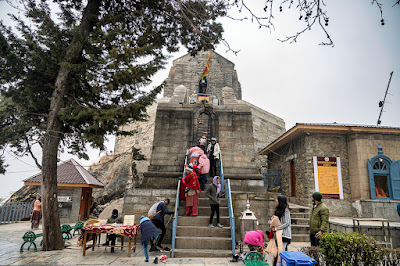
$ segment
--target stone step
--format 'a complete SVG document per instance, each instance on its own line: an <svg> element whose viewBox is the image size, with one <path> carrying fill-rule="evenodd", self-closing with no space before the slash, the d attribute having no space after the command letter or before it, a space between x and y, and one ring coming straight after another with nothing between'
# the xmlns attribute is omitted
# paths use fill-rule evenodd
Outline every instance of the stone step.
<svg viewBox="0 0 400 266"><path fill-rule="evenodd" d="M292 224L292 233L299 234L305 234L309 233L309 228L308 224Z"/></svg>
<svg viewBox="0 0 400 266"><path fill-rule="evenodd" d="M290 214L292 219L295 218L305 218L309 219L310 215L310 213L308 212L301 212L299 213L295 212L291 212Z"/></svg>
<svg viewBox="0 0 400 266"><path fill-rule="evenodd" d="M308 225L309 221L309 218L299 218L291 217L291 221L292 225L297 224L304 224Z"/></svg>
<svg viewBox="0 0 400 266"><path fill-rule="evenodd" d="M309 242L310 240L309 234L292 234L292 236L291 241L294 242Z"/></svg>
<svg viewBox="0 0 400 266"><path fill-rule="evenodd" d="M207 198L199 198L198 205L200 207L208 207L210 206L209 199ZM227 207L227 199L225 198L220 198L220 207Z"/></svg>
<svg viewBox="0 0 400 266"><path fill-rule="evenodd" d="M178 226L196 226L205 227L209 225L209 216L198 216L194 217L188 216L179 216L178 219ZM226 227L229 227L229 217L227 216L220 216L220 223Z"/></svg>
<svg viewBox="0 0 400 266"><path fill-rule="evenodd" d="M231 188L232 192L256 192L267 193L267 191L265 187L261 186L242 186L231 185Z"/></svg>
<svg viewBox="0 0 400 266"><path fill-rule="evenodd" d="M218 249L220 250L210 249L175 249L174 252L174 257L177 258L186 258L203 257L210 258L227 257L231 257L232 255L232 250L224 250Z"/></svg>
<svg viewBox="0 0 400 266"><path fill-rule="evenodd" d="M229 226L228 226L221 228L216 228L218 227L212 228L207 227L191 226L177 226L177 236L183 236L204 237L223 237L230 238L230 230ZM214 227L215 225L215 220L214 222Z"/></svg>
<svg viewBox="0 0 400 266"><path fill-rule="evenodd" d="M201 216L209 216L211 213L211 209L209 205L208 207L202 206L198 206L198 215ZM228 211L228 207L221 207L220 205L220 216L229 216ZM182 208L179 208L179 215L182 216L185 214L185 205L183 205ZM215 219L216 215L216 213L214 216Z"/></svg>
<svg viewBox="0 0 400 266"><path fill-rule="evenodd" d="M231 239L232 238L222 237L203 237L183 236L177 236L175 240L177 250L178 249L198 249L200 250L206 247L207 249L224 250L228 250L230 249L232 244Z"/></svg>

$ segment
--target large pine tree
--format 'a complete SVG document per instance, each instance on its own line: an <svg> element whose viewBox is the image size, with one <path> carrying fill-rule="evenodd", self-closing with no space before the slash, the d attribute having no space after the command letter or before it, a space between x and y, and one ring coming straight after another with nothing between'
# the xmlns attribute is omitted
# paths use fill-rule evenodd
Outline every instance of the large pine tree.
<svg viewBox="0 0 400 266"><path fill-rule="evenodd" d="M180 0L103 1L99 0L55 0L51 5L45 1L33 1L25 1L23 18L13 17L17 24L16 31L0 23L0 150L10 145L18 156L27 153L31 154L38 166L42 169L43 241L43 250L63 249L64 245L61 234L57 200L57 153L61 145L65 146L69 151L87 159L85 144L89 143L103 149L105 134L129 134L119 131L120 126L128 122L144 119L146 107L153 102L163 85L151 89L147 89L153 75L165 65L168 53L176 51L182 43L193 54L202 49L210 49L220 41L223 29L215 20L220 16L224 16L227 8L223 2L195 0L190 1ZM35 158L31 146L38 143L42 148L42 162ZM3 160L0 155L0 172L4 172ZM57 17L53 9L57 3Z"/></svg>

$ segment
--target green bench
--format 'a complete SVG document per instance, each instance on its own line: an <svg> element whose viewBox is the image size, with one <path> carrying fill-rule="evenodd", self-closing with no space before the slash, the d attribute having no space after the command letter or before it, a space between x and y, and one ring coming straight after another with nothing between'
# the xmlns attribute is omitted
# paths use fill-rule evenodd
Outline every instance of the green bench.
<svg viewBox="0 0 400 266"><path fill-rule="evenodd" d="M78 231L78 235L80 230L83 227L84 223L80 221L75 224L72 228L69 224L65 224L61 226L61 230L63 237L64 242L72 238L76 231ZM34 246L34 251L36 252L37 251L37 247L35 242L34 241L38 238L43 236L43 233L37 234L36 234L32 231L27 231L22 238L25 242L21 245L20 252L23 252L23 248L25 244L29 243L29 245L27 249L29 250L32 245ZM43 239L40 243L41 247L43 243ZM72 229L73 230L74 230L73 234L71 234Z"/></svg>

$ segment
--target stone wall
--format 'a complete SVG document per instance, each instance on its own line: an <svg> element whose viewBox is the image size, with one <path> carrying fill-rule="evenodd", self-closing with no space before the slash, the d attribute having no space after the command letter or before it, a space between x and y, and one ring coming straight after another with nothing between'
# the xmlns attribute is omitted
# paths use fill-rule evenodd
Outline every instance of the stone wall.
<svg viewBox="0 0 400 266"><path fill-rule="evenodd" d="M254 149L253 134L253 126L251 109L247 105L241 104L232 104L216 106L212 106L200 104L181 104L176 105L168 103L159 103L155 123L155 131L153 145L153 151L149 169L150 171L173 172L180 172L184 163L186 150L197 143L197 130L198 118L201 113L206 112L211 116L211 135L216 136L220 146L223 159L224 173L231 174L253 174L258 173L258 168L254 161L256 154Z"/></svg>
<svg viewBox="0 0 400 266"><path fill-rule="evenodd" d="M400 222L400 218L397 212L397 206L400 202L395 200L374 200L362 199L354 202L353 205L357 210L358 217L367 218L374 218L378 217L388 219L393 222Z"/></svg>
<svg viewBox="0 0 400 266"><path fill-rule="evenodd" d="M375 240L379 242L384 242L383 231L380 225L372 226L362 225L362 222L361 224L361 232L362 234L366 234L368 236L372 236ZM331 232L353 233L358 232L358 229L354 229L352 224L346 224L335 222L330 221L330 232ZM390 227L392 243L392 248L396 249L400 247L400 226L391 224Z"/></svg>
<svg viewBox="0 0 400 266"><path fill-rule="evenodd" d="M281 169L281 192L287 196L291 197L290 178L290 161L294 160L296 183L296 197L292 197L291 202L307 206L310 204L309 198L315 190L314 177L313 156L330 157L341 157L342 180L343 184L344 200L334 199L324 199L324 201L330 209L331 216L352 216L351 201L351 191L350 184L346 135L314 134L305 134L286 144L268 157L270 162L269 169Z"/></svg>
<svg viewBox="0 0 400 266"><path fill-rule="evenodd" d="M367 160L378 154L377 147L379 142L382 145L384 154L392 159L393 161L400 160L400 136L388 134L354 133L348 136L349 161L352 196L353 200L362 199L371 199L370 190L370 185L369 180Z"/></svg>
<svg viewBox="0 0 400 266"><path fill-rule="evenodd" d="M164 91L164 96L171 97L173 94L174 90L177 86L182 85L189 89L189 94L197 93L198 83L201 77L205 67L205 65L209 56L209 51L202 51L195 57L193 57L189 54L183 56L173 61L173 65L170 70L167 80L167 85ZM225 86L233 88L236 94L236 98L240 100L242 97L241 87L238 78L236 70L234 68L234 64L220 55L214 52L212 52L210 64L210 71L207 76L208 86L212 94L218 96L221 100L221 88L225 87Z"/></svg>

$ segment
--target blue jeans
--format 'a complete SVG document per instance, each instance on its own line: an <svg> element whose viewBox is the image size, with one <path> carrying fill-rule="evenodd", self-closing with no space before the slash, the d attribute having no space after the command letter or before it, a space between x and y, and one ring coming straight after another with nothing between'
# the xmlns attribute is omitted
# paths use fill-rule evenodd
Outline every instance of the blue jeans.
<svg viewBox="0 0 400 266"><path fill-rule="evenodd" d="M145 258L148 262L149 258L148 251L148 247L147 240L144 244L143 242L144 255L145 253Z"/></svg>
<svg viewBox="0 0 400 266"><path fill-rule="evenodd" d="M206 176L205 174L201 174L199 175L200 187L201 191L204 191L205 189L206 180Z"/></svg>

